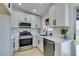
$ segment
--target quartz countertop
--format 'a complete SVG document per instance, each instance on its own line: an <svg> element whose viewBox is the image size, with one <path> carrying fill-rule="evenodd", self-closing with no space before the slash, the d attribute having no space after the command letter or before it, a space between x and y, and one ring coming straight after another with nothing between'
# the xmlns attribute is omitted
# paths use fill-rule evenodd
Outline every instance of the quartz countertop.
<svg viewBox="0 0 79 59"><path fill-rule="evenodd" d="M55 35L53 36L42 36L38 34L37 36L36 34L36 36L47 39L55 42L58 43L63 44L61 43L70 42L73 40L67 39L65 39L61 37Z"/></svg>

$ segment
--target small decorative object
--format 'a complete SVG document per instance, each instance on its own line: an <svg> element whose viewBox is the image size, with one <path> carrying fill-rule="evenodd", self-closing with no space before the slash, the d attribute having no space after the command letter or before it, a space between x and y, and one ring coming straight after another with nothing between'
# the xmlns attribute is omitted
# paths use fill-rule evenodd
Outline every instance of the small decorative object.
<svg viewBox="0 0 79 59"><path fill-rule="evenodd" d="M61 33L64 37L64 39L67 39L66 32L67 34L68 28L69 27L63 26L62 26L60 30Z"/></svg>

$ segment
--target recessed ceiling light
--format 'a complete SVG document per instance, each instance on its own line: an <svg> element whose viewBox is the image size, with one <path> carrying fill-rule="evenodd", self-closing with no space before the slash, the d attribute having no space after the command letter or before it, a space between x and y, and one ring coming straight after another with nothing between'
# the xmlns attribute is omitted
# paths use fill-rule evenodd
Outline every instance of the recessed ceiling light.
<svg viewBox="0 0 79 59"><path fill-rule="evenodd" d="M36 12L38 10L33 10L33 12Z"/></svg>
<svg viewBox="0 0 79 59"><path fill-rule="evenodd" d="M18 3L18 5L22 5L22 3Z"/></svg>

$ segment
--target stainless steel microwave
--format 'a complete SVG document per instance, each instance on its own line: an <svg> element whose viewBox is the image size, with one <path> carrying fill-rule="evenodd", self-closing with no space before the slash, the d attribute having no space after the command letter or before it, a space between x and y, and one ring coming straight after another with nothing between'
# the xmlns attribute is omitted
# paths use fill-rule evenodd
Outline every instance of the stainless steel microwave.
<svg viewBox="0 0 79 59"><path fill-rule="evenodd" d="M31 28L31 23L27 23L21 22L20 24L19 22L19 27L22 28Z"/></svg>

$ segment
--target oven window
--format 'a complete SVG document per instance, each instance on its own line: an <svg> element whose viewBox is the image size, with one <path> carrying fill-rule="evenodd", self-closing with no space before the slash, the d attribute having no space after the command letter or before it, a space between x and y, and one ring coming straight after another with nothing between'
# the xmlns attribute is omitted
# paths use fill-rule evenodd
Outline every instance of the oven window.
<svg viewBox="0 0 79 59"><path fill-rule="evenodd" d="M28 45L32 45L32 38L28 38L26 39L20 39L19 45L21 46L19 47L27 46Z"/></svg>

